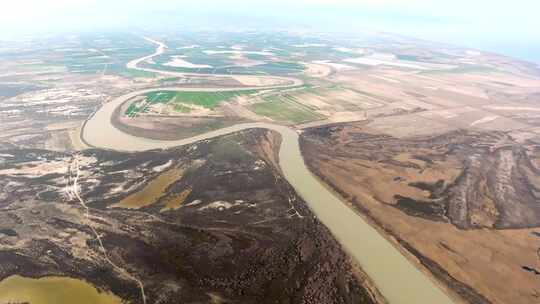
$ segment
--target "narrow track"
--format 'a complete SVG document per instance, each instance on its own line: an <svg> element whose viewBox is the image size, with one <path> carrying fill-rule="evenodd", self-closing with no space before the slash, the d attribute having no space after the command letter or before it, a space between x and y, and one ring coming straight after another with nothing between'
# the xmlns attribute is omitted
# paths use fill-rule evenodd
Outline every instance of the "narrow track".
<svg viewBox="0 0 540 304"><path fill-rule="evenodd" d="M80 195L80 187L78 182L80 177L80 172L78 155L76 154L74 157L74 162L76 174L71 187L71 192L77 199L80 204L85 210L85 216L87 221L87 225L93 232L106 261L117 271L122 275L137 283L139 287L143 304L147 304L144 288L143 282L131 274L126 270L115 263L111 260L106 249L104 245L101 237L94 227L90 218L91 216L90 209ZM71 167L70 169L70 176L71 174Z"/></svg>

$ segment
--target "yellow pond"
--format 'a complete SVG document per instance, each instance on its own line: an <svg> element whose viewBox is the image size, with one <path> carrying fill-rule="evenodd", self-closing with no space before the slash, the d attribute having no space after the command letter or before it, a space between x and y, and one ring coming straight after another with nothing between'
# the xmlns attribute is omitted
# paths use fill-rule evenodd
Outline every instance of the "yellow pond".
<svg viewBox="0 0 540 304"><path fill-rule="evenodd" d="M111 293L99 291L90 284L84 281L66 277L46 277L38 279L26 278L16 275L7 278L0 282L0 303L20 303L43 304L118 304L122 303L121 299Z"/></svg>
<svg viewBox="0 0 540 304"><path fill-rule="evenodd" d="M111 206L114 208L139 209L153 204L158 201L161 196L163 195L167 188L182 177L183 171L177 168L173 168L160 175L151 181L141 190L125 198L121 201Z"/></svg>

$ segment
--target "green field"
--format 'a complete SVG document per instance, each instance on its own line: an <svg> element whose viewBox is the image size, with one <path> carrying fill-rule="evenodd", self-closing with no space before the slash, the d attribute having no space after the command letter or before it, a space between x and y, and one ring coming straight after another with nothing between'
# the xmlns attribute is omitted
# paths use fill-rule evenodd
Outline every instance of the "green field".
<svg viewBox="0 0 540 304"><path fill-rule="evenodd" d="M126 116L133 117L140 113L145 113L149 105L160 103L172 104L174 110L181 113L189 113L192 109L187 105L194 105L201 106L205 108L213 110L222 102L226 101L238 96L252 94L258 91L255 90L241 90L237 91L211 92L186 92L164 91L153 92L145 94L145 100L131 104L126 111Z"/></svg>
<svg viewBox="0 0 540 304"><path fill-rule="evenodd" d="M324 119L325 117L306 106L299 103L290 95L286 94L287 95L271 96L264 98L265 102L258 103L251 106L251 110L257 114L263 116L270 118L274 120L283 122L302 123L317 120Z"/></svg>

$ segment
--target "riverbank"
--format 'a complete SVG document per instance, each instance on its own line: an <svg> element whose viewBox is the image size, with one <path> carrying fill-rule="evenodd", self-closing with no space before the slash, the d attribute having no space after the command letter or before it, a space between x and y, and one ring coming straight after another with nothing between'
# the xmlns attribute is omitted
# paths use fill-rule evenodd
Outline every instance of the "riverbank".
<svg viewBox="0 0 540 304"><path fill-rule="evenodd" d="M240 124L185 139L172 141L152 140L127 134L115 128L111 121L115 111L125 101L142 93L134 92L117 98L103 106L86 124L81 134L85 142L95 147L120 151L140 151L178 147L253 128L262 128L278 132L282 138L279 154L279 164L285 178L307 203L309 207L373 281L386 299L391 303L441 303L454 303L436 284L414 265L380 233L366 222L316 179L306 167L299 145L299 136L297 132L285 126L263 123L252 123Z"/></svg>

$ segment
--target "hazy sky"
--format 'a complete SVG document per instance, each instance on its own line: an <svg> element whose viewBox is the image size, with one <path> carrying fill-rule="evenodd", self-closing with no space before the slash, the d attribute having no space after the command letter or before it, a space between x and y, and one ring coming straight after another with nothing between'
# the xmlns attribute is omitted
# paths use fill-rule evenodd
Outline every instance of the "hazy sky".
<svg viewBox="0 0 540 304"><path fill-rule="evenodd" d="M232 27L308 27L318 30L337 30L352 31L363 28L397 33L425 39L481 48L540 61L540 0L516 0L512 1L490 0L295 0L200 0L194 1L150 0L5 0L0 15L0 32L11 34L36 30L65 30L123 28L154 26L173 27L187 26Z"/></svg>

